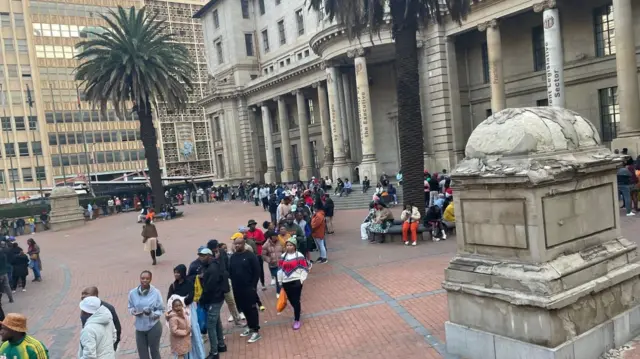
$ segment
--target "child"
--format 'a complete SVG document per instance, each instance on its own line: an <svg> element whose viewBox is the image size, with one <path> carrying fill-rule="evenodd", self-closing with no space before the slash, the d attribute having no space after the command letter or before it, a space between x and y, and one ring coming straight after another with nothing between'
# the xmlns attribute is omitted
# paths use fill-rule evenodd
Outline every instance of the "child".
<svg viewBox="0 0 640 359"><path fill-rule="evenodd" d="M22 282L22 291L26 293L26 278L28 275L29 258L24 252L21 248L19 254L15 256L11 264L13 267L11 287L13 292L15 292L18 286L18 282Z"/></svg>
<svg viewBox="0 0 640 359"><path fill-rule="evenodd" d="M170 338L171 350L175 355L177 359L186 359L191 349L191 326L190 321L185 312L183 303L181 299L174 299L172 302L172 310L167 315L168 322L170 330Z"/></svg>

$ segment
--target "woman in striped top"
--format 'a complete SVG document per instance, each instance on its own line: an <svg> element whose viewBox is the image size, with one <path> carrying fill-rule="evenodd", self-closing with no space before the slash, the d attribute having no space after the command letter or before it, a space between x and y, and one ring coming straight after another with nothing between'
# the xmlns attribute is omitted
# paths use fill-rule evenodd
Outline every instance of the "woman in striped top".
<svg viewBox="0 0 640 359"><path fill-rule="evenodd" d="M278 265L279 269L277 274L278 280L285 292L289 301L294 309L294 318L293 329L298 330L301 326L300 318L301 310L301 295L303 284L307 277L309 272L309 268L307 260L303 254L297 251L297 244L296 235L287 239L285 250L287 251L282 255Z"/></svg>

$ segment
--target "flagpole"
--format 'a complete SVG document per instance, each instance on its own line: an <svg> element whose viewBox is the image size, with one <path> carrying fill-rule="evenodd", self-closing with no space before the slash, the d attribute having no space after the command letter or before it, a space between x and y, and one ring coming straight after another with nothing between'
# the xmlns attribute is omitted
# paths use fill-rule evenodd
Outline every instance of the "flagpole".
<svg viewBox="0 0 640 359"><path fill-rule="evenodd" d="M44 198L42 184L42 180L40 176L38 176L39 160L39 155L34 152L36 163L36 177L38 181L39 186L39 190L41 198ZM29 120L26 122L29 126L29 121L32 117L33 100L31 95L31 91L28 84L26 85L27 91L27 102L29 106ZM38 125L38 122L36 122L36 128L34 129L29 128L33 135L32 150L33 150L33 144L36 139L36 133ZM40 151L42 151L42 140L40 148L41 147Z"/></svg>
<svg viewBox="0 0 640 359"><path fill-rule="evenodd" d="M13 150L13 156L7 156L10 160L10 164L11 168L9 174L10 179L13 185L14 198L16 205L18 202L17 191L14 177L12 171L14 170L13 163L13 157L16 153L15 148L15 144L12 140L11 143ZM7 119L6 112L6 97L1 83L0 88L1 102L3 110L3 117ZM6 138L5 143L9 143L9 133L7 129L5 129L6 134ZM10 121L10 127L11 125L11 119Z"/></svg>
<svg viewBox="0 0 640 359"><path fill-rule="evenodd" d="M86 161L87 181L88 187L90 192L93 197L96 197L92 187L91 180L91 176L90 161L88 153L88 146L86 142L85 128L83 118L84 114L82 110L80 97L79 86L76 86L77 102L78 108L80 112L81 131L83 138L83 142Z"/></svg>
<svg viewBox="0 0 640 359"><path fill-rule="evenodd" d="M62 152L60 143L59 138L59 134L58 123L56 117L56 112L55 99L53 91L51 84L49 87L52 101L53 111L53 120L55 125L56 139L56 140L61 168L64 183L63 186L67 185L66 181L66 177L64 165L62 159ZM54 187L57 186L54 178Z"/></svg>

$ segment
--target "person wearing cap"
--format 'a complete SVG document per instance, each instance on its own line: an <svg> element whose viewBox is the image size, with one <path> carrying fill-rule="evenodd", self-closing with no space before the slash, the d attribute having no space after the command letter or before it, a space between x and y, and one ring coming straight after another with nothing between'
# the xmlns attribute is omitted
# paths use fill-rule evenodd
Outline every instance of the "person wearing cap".
<svg viewBox="0 0 640 359"><path fill-rule="evenodd" d="M212 252L214 256L218 261L222 269L226 271L228 277L229 269L229 258L228 254L225 250L221 250L220 245L216 239L208 241L207 246ZM225 301L227 305L230 312L229 322L234 322L235 325L241 325L240 320L244 320L244 316L238 312L235 300L233 294L231 290L225 293ZM230 279L229 281L229 286L231 286Z"/></svg>
<svg viewBox="0 0 640 359"><path fill-rule="evenodd" d="M237 239L244 239L245 241L245 249L251 252L256 253L257 249L253 240L249 242L247 242L246 237L246 231L244 231L244 227L240 227L240 232L237 232L232 235L230 239L233 243ZM232 252L236 253L235 252L235 246L232 246Z"/></svg>
<svg viewBox="0 0 640 359"><path fill-rule="evenodd" d="M207 328L210 346L210 352L207 359L219 359L219 352L226 352L227 348L224 342L223 329L220 317L220 313L225 297L225 293L230 290L227 271L221 265L218 260L214 258L214 253L208 248L200 250L200 254L205 256L208 263L207 268L202 278L203 291L198 304L207 310Z"/></svg>
<svg viewBox="0 0 640 359"><path fill-rule="evenodd" d="M113 323L116 331L115 341L113 345L116 351L120 341L121 335L121 324L119 318L115 309L112 305L106 302L101 300L101 305L107 308L110 312L112 316ZM88 297L99 297L99 292L97 287L93 286L92 287L88 287L82 290L81 295L81 301ZM88 316L81 312L81 322L83 327L85 326Z"/></svg>
<svg viewBox="0 0 640 359"><path fill-rule="evenodd" d="M260 229L256 228L257 223L254 219L250 219L247 224L248 230L246 233L246 239L255 241L256 247L256 254L259 262L260 268L260 281L263 291L266 290L264 278L264 265L262 257L262 252L263 246L266 240L264 234Z"/></svg>
<svg viewBox="0 0 640 359"><path fill-rule="evenodd" d="M280 257L278 265L277 279L284 289L288 299L294 309L294 318L293 329L298 330L301 326L300 318L301 314L301 304L300 300L303 284L307 277L309 272L309 266L306 257L301 253L297 251L297 236L293 236L287 240L285 252Z"/></svg>
<svg viewBox="0 0 640 359"><path fill-rule="evenodd" d="M80 334L80 345L78 353L78 359L115 359L115 355L114 344L116 340L116 331L112 315L108 308L102 305L101 301L98 297L92 296L83 298L79 305L83 316L87 318L84 326Z"/></svg>
<svg viewBox="0 0 640 359"><path fill-rule="evenodd" d="M48 351L45 345L31 336L27 334L27 319L24 315L15 313L9 313L1 323L0 336L3 342L0 348L0 357L4 357L12 359L49 359Z"/></svg>

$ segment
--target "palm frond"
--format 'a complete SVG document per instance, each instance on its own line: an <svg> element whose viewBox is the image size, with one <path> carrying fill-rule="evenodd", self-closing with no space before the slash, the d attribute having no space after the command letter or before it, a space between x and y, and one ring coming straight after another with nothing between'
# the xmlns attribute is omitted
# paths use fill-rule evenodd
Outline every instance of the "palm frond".
<svg viewBox="0 0 640 359"><path fill-rule="evenodd" d="M106 105L106 101L110 101L118 112L122 113L127 102L132 102L137 106L149 106L153 99L167 103L168 106L179 109L184 108L188 100L188 91L194 87L191 78L195 70L187 49L176 41L175 35L167 31L167 25L162 21L157 21L154 14L149 14L144 7L138 11L132 6L129 10L119 7L114 11L110 11L108 15L101 15L106 24L98 30L86 31L92 37L75 45L80 51L76 57L80 62L76 69L75 78L84 86L87 99L95 105L102 107Z"/></svg>

